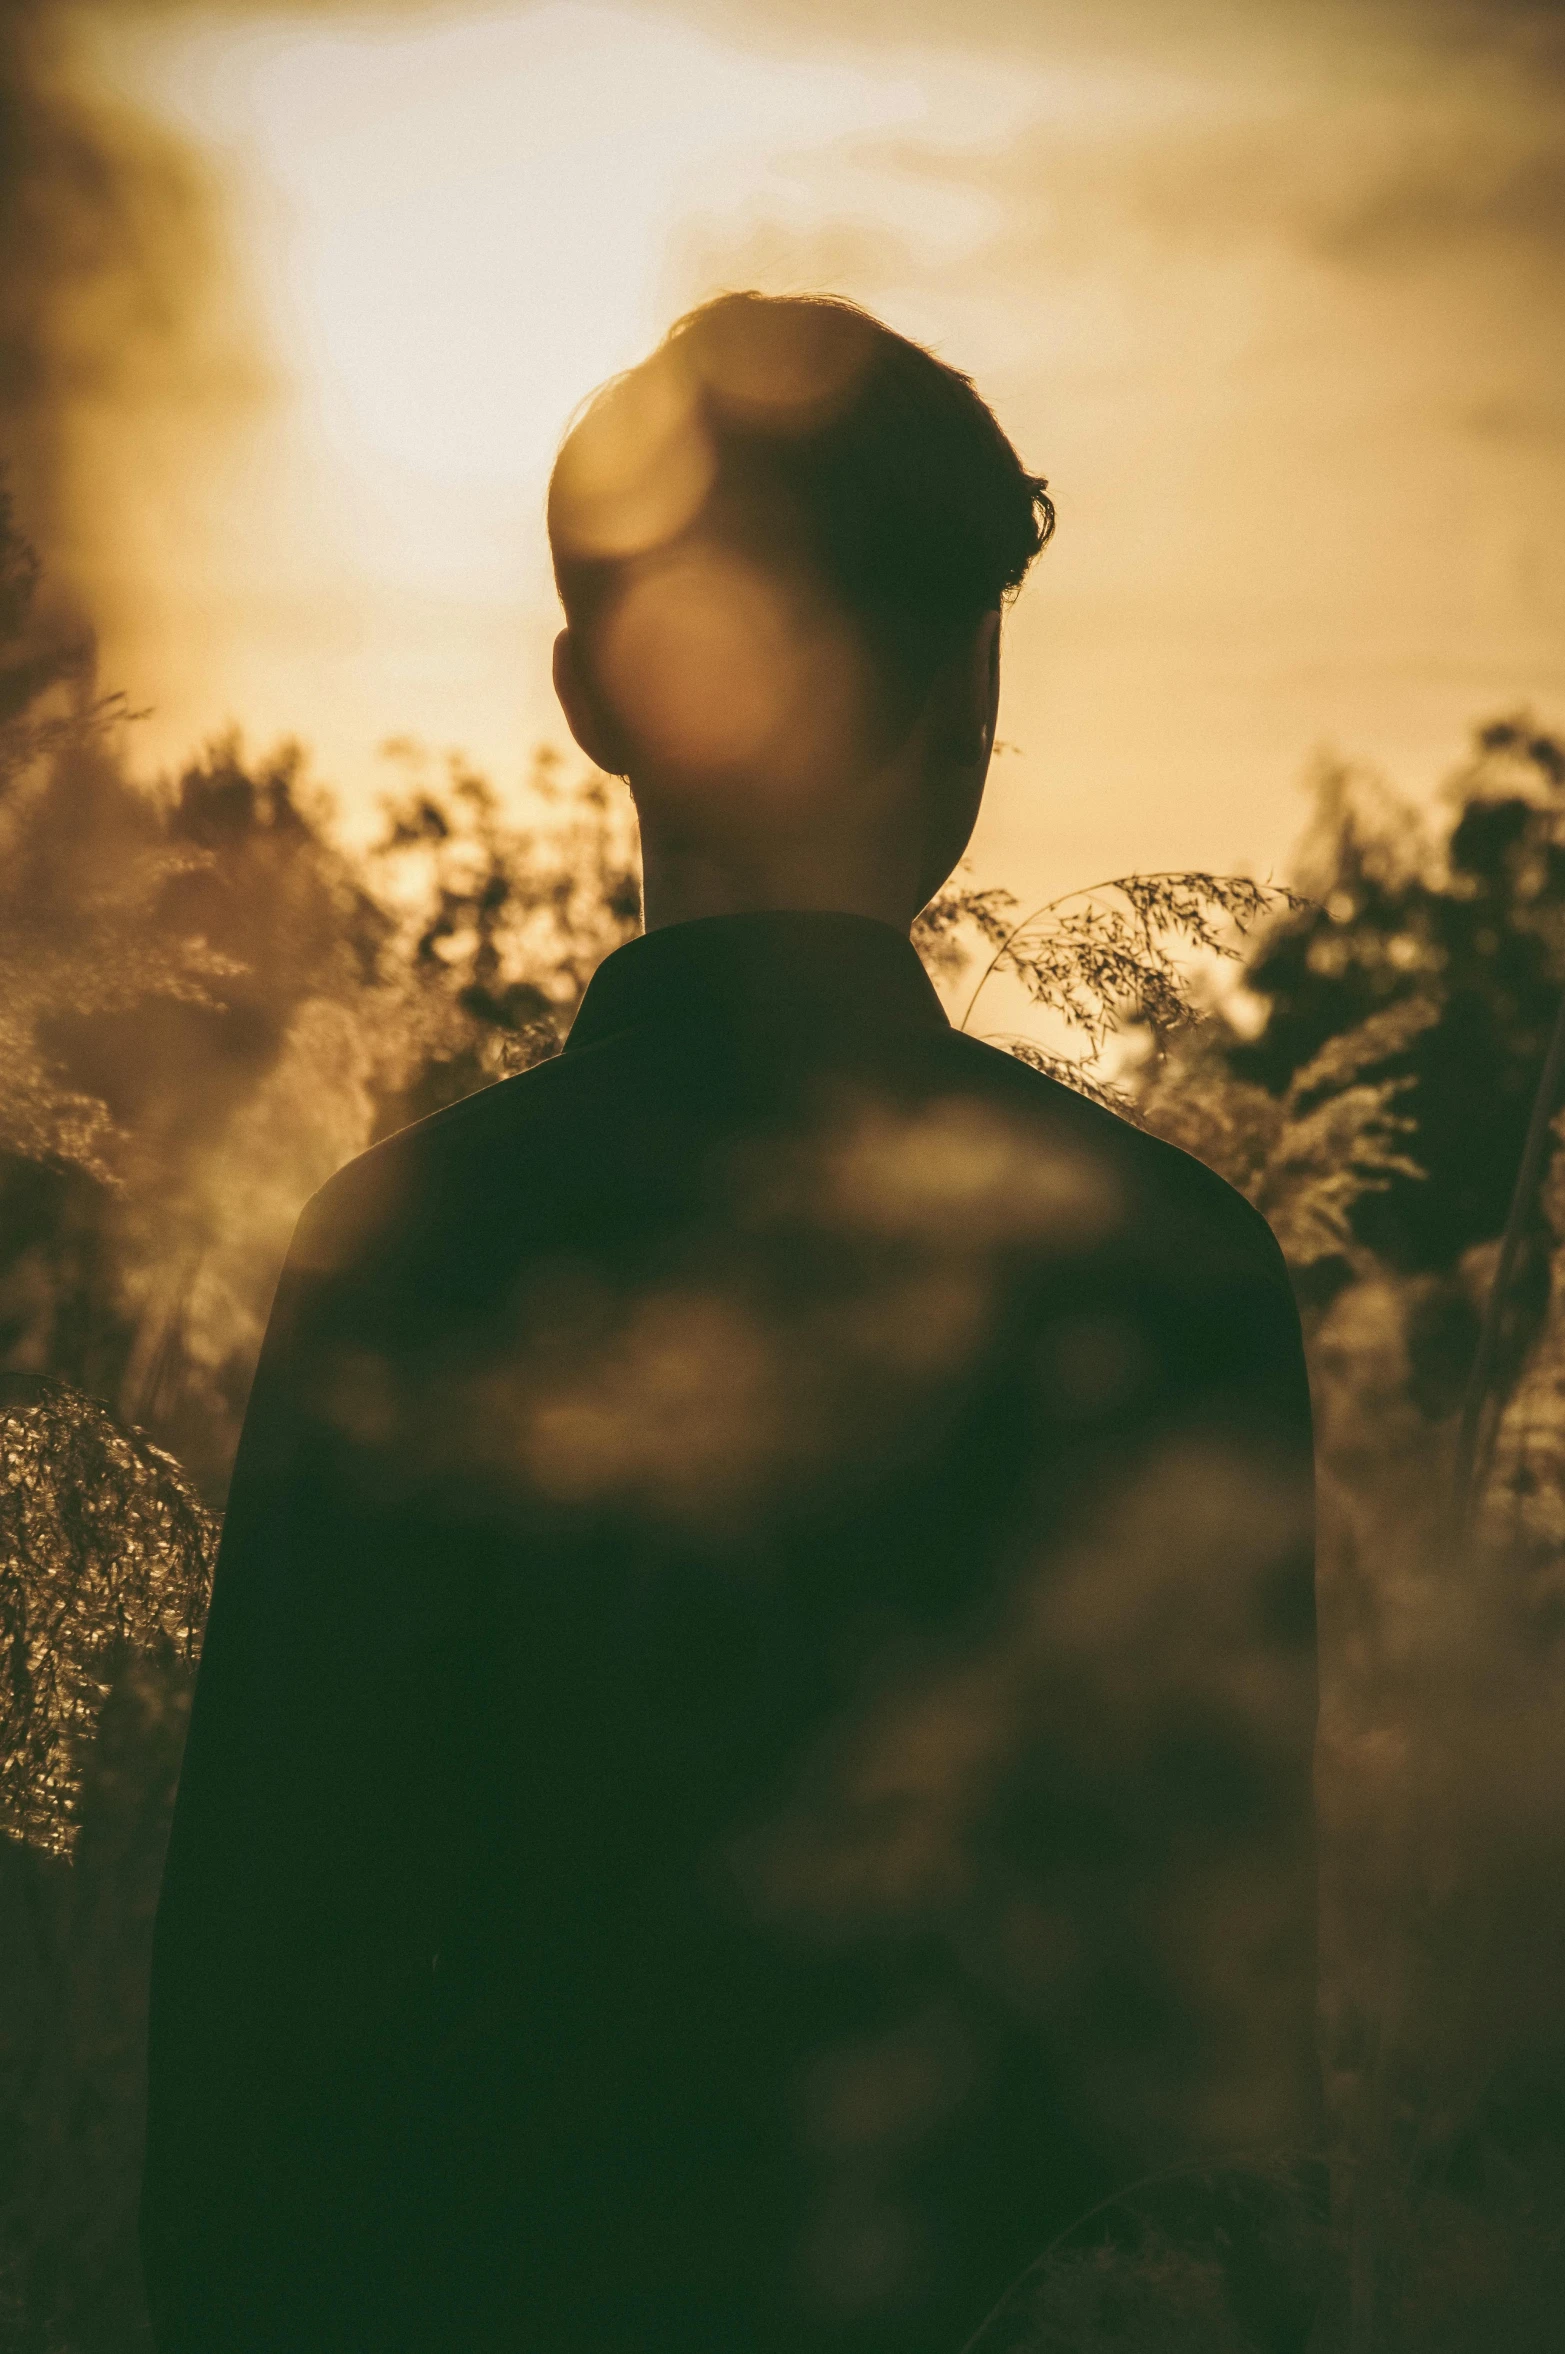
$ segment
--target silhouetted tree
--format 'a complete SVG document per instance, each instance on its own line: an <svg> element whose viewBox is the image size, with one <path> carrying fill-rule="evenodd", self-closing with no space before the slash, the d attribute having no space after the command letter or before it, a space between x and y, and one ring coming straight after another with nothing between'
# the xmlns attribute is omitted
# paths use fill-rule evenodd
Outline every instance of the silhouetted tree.
<svg viewBox="0 0 1565 2354"><path fill-rule="evenodd" d="M1297 879L1310 901L1274 928L1244 977L1267 1017L1259 1036L1230 1050L1233 1070L1279 1095L1324 1045L1388 1006L1424 999L1437 1013L1384 1066L1410 1081L1400 1107L1416 1128L1418 1178L1405 1169L1357 1206L1353 1234L1392 1264L1408 1270L1449 1269L1472 1244L1497 1236L1504 1224L1533 1097L1565 975L1565 747L1523 716L1479 728L1471 757L1449 781L1437 823L1352 769L1329 767L1320 780L1315 828Z"/></svg>

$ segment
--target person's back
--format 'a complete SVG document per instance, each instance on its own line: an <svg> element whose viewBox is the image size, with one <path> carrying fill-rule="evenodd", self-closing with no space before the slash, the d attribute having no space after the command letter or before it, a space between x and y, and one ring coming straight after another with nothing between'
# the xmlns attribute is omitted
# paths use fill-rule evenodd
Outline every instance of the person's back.
<svg viewBox="0 0 1565 2354"><path fill-rule="evenodd" d="M561 657L577 731L639 789L652 928L600 969L561 1057L392 1139L334 1179L301 1221L245 1427L159 1920L145 2247L160 2348L528 2349L540 2354L956 2354L1016 2272L1075 2217L1141 2173L1234 2146L1297 2146L1314 2132L1309 1771L1314 1708L1308 1398L1284 1270L1260 1218L1202 1167L948 1024L905 930L965 843L993 727L991 580L933 705L947 749L912 766L893 727L882 817L942 774L944 798L890 845L835 778L823 804L788 694L750 731L778 618L751 576L700 586L690 522L724 492L721 463L654 546L679 551L664 571L617 547L600 580L561 573L576 642ZM714 343L746 430L778 363L775 317L748 347L730 317ZM869 628L877 678L943 642L928 613ZM796 687L818 716L847 655L816 610ZM623 532L636 472L587 433L588 489ZM680 664L727 632L718 719L692 712ZM657 741L602 742L628 705ZM554 536L570 549L570 443ZM665 429L652 481L683 479Z"/></svg>

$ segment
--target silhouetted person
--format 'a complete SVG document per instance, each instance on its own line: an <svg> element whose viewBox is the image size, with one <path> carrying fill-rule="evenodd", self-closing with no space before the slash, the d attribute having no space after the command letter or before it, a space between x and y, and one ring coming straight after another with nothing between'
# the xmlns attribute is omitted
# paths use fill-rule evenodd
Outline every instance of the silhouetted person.
<svg viewBox="0 0 1565 2354"><path fill-rule="evenodd" d="M968 844L994 740L1001 609L1049 532L1053 510L966 379L845 304L729 296L696 312L585 412L557 462L549 521L565 612L556 683L578 742L631 786L643 828L646 928L593 978L562 1055L383 1142L333 1179L304 1212L276 1302L239 1453L157 1928L144 2241L162 2354L525 2350L529 2354L956 2354L1016 2272L1075 2217L1132 2177L1196 2154L1314 2137L1310 1760L1314 1712L1309 1413L1297 1324L1279 1254L1261 1218L1204 1167L949 1023L907 935Z"/></svg>

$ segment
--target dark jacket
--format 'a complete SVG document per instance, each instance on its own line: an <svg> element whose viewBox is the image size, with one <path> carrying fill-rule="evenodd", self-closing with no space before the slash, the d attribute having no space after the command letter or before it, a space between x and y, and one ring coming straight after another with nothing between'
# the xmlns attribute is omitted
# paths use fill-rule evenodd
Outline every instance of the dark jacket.
<svg viewBox="0 0 1565 2354"><path fill-rule="evenodd" d="M637 939L600 968L561 1056L389 1139L333 1178L302 1216L269 1327L235 1474L157 1925L143 2249L161 2354L659 2354L956 2354L1012 2276L1075 2217L1137 2174L1227 2146L1307 2143L1315 2132L1310 1761L1314 1714L1309 1411L1297 1321L1277 1247L1259 1215L1203 1166L948 1024L908 940L867 918L798 914L706 919Z"/></svg>

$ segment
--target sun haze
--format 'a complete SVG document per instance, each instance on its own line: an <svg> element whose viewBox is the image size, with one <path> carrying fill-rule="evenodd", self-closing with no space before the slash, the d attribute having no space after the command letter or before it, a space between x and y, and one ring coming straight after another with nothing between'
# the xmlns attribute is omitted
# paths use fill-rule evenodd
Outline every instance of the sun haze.
<svg viewBox="0 0 1565 2354"><path fill-rule="evenodd" d="M1130 866L1275 862L1300 820L1292 784L1319 741L1384 759L1420 788L1457 752L1470 719L1530 699L1546 714L1565 691L1565 476L1555 180L1563 79L1507 6L1477 30L1457 9L1316 11L1295 0L1178 15L1123 0L1090 20L1046 4L980 21L929 0L896 16L819 19L806 0L634 8L82 10L80 78L146 109L188 142L215 187L230 260L224 292L270 388L210 419L126 411L77 418L73 461L92 505L74 559L99 627L106 682L153 706L141 757L166 762L230 716L261 737L293 730L361 809L375 784L374 745L394 732L462 746L509 780L540 735L561 736L547 681L554 626L541 508L550 458L581 396L650 349L675 314L726 286L848 294L973 374L1029 465L1050 476L1061 512L1058 548L1009 623L1001 760L975 854L989 876L1039 893Z"/></svg>

